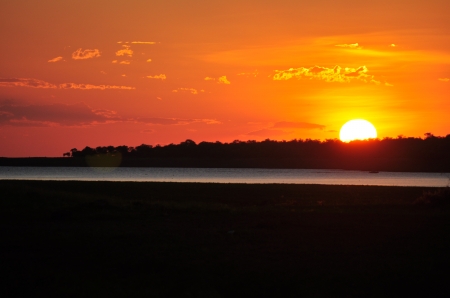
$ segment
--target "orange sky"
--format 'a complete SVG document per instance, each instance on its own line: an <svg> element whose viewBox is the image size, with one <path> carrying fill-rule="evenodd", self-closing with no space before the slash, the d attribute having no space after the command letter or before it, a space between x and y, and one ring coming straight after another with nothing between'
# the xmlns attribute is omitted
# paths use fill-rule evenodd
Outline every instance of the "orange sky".
<svg viewBox="0 0 450 298"><path fill-rule="evenodd" d="M292 0L188 1L176 0L154 1L99 1L15 0L0 3L0 156L60 156L69 149L112 145L169 144L191 139L197 142L205 141L262 140L268 138L277 140L339 138L339 128L348 120L358 118L366 119L375 125L379 137L395 137L399 135L420 137L427 132L442 136L450 134L450 0L381 0L369 2L357 0L318 0L314 1Z"/></svg>

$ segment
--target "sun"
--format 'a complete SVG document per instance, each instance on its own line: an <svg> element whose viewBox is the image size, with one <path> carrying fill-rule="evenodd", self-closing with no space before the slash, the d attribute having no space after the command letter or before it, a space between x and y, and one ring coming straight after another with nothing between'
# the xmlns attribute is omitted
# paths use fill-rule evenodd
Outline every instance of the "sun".
<svg viewBox="0 0 450 298"><path fill-rule="evenodd" d="M354 119L356 120L351 120L345 123L342 127L340 131L340 140L344 142L349 142L355 140L361 140L373 138L377 138L377 132L374 126L368 121L361 119Z"/></svg>

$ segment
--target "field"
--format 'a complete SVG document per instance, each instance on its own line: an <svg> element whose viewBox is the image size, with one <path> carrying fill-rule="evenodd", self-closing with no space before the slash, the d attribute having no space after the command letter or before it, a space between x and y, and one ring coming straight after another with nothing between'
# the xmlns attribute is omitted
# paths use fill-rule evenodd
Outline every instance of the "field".
<svg viewBox="0 0 450 298"><path fill-rule="evenodd" d="M0 297L316 297L404 297L411 296L450 297L450 209L448 204L414 204L427 188L311 185L256 185L234 184L167 183L17 181L2 180L0 184Z"/></svg>

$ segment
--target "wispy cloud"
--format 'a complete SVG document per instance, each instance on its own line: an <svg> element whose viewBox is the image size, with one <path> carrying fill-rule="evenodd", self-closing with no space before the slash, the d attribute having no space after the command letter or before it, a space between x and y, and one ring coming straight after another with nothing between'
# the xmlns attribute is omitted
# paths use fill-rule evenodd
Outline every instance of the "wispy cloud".
<svg viewBox="0 0 450 298"><path fill-rule="evenodd" d="M1 79L0 77L0 87L25 87L32 88L55 89L69 89L92 90L102 90L113 89L130 90L134 90L135 87L124 86L110 85L100 85L84 84L70 83L54 84L41 80L29 78L17 78Z"/></svg>
<svg viewBox="0 0 450 298"><path fill-rule="evenodd" d="M161 75L147 76L146 77L146 78L153 79L157 79L164 80L166 79L166 75L164 74L159 74Z"/></svg>
<svg viewBox="0 0 450 298"><path fill-rule="evenodd" d="M79 49L72 53L72 59L77 60L83 60L98 57L100 57L101 52L97 49L88 49L82 50L82 48L79 48Z"/></svg>
<svg viewBox="0 0 450 298"><path fill-rule="evenodd" d="M255 77L259 74L257 70L253 71L255 72L244 72L236 74L239 76L244 76L248 77L251 76Z"/></svg>
<svg viewBox="0 0 450 298"><path fill-rule="evenodd" d="M352 44L339 44L334 46L339 47L346 48L355 49L359 49L361 48L358 43L354 43Z"/></svg>
<svg viewBox="0 0 450 298"><path fill-rule="evenodd" d="M3 87L22 87L37 88L50 89L54 89L58 88L58 86L45 81L31 78L0 78L0 86Z"/></svg>
<svg viewBox="0 0 450 298"><path fill-rule="evenodd" d="M60 57L56 57L52 59L48 60L48 62L54 63L55 62L61 61L63 58L64 57L58 56Z"/></svg>
<svg viewBox="0 0 450 298"><path fill-rule="evenodd" d="M119 64L127 65L131 64L131 61L129 60L123 60L125 61L120 61Z"/></svg>
<svg viewBox="0 0 450 298"><path fill-rule="evenodd" d="M109 89L128 90L133 90L137 88L128 86L108 85L100 85L84 84L68 83L64 83L58 85L60 89L70 89L91 90L105 90Z"/></svg>
<svg viewBox="0 0 450 298"><path fill-rule="evenodd" d="M151 117L147 118L138 118L133 121L140 122L152 125L187 125L195 123L202 123L210 125L213 124L219 124L223 123L215 119L197 119L175 118L160 118L156 117L152 118Z"/></svg>
<svg viewBox="0 0 450 298"><path fill-rule="evenodd" d="M152 59L147 59L146 62L152 62Z"/></svg>
<svg viewBox="0 0 450 298"><path fill-rule="evenodd" d="M159 42L147 41L130 41L132 42L127 41L123 42L125 41L119 41L116 43L121 44L135 44L152 45L156 44Z"/></svg>
<svg viewBox="0 0 450 298"><path fill-rule="evenodd" d="M124 47L126 48L117 51L115 54L117 55L115 56L125 56L132 57L133 53L134 53L133 50L132 50L127 46Z"/></svg>
<svg viewBox="0 0 450 298"><path fill-rule="evenodd" d="M440 78L437 80L444 82L449 82L450 80L450 78Z"/></svg>
<svg viewBox="0 0 450 298"><path fill-rule="evenodd" d="M217 81L218 84L231 84L230 80L229 82L226 76L222 76L218 78L206 77L205 76L204 80L209 81Z"/></svg>
<svg viewBox="0 0 450 298"><path fill-rule="evenodd" d="M327 82L331 82L348 83L354 80L362 81L366 83L373 83L378 85L382 83L375 79L373 75L368 74L368 70L366 66L361 66L357 68L343 68L339 66L335 66L334 68L329 68L317 66L307 68L303 67L297 68L291 68L287 70L275 70L276 74L273 76L273 80L288 80L293 78L300 79L305 78L322 80ZM386 86L392 86L391 84L385 83Z"/></svg>
<svg viewBox="0 0 450 298"><path fill-rule="evenodd" d="M200 92L206 92L203 90L198 91L197 89L191 88L179 88L171 91L175 93L182 92L187 92L195 95L199 93Z"/></svg>
<svg viewBox="0 0 450 298"><path fill-rule="evenodd" d="M152 45L157 43L158 42L146 41L132 41L131 44L143 44Z"/></svg>

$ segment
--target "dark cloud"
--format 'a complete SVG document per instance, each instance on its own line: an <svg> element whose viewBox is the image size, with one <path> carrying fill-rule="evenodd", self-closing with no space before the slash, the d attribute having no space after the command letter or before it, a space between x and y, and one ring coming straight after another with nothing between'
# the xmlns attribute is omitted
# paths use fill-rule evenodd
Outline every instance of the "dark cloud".
<svg viewBox="0 0 450 298"><path fill-rule="evenodd" d="M271 137L275 136L284 135L292 133L291 131L286 131L278 129L272 129L266 128L268 129L264 129L253 131L245 134L247 135L251 135L265 137Z"/></svg>
<svg viewBox="0 0 450 298"><path fill-rule="evenodd" d="M0 125L27 126L83 126L111 122L122 121L113 111L103 110L97 110L93 109L84 103L68 104L62 104L58 103L50 104L38 104L18 105L5 102L0 105Z"/></svg>
<svg viewBox="0 0 450 298"><path fill-rule="evenodd" d="M291 122L281 121L283 122L278 122L273 125L272 128L287 128L306 129L318 129L322 130L327 126L323 125L310 123L302 122Z"/></svg>
<svg viewBox="0 0 450 298"><path fill-rule="evenodd" d="M214 119L192 119L170 118L121 118L115 111L100 109L94 109L82 102L74 104L64 104L60 103L46 104L20 104L11 100L0 102L0 125L25 126L86 126L98 124L103 124L117 122L127 122L142 123L150 125L186 125L195 123L214 124L222 123Z"/></svg>

